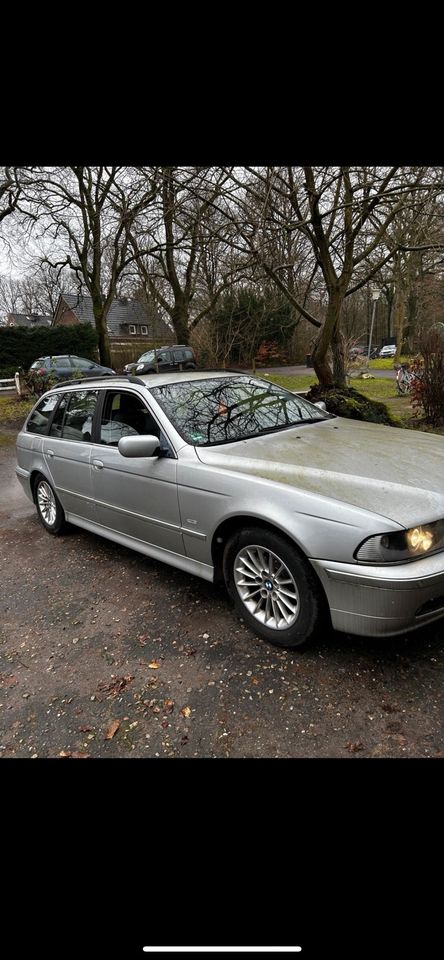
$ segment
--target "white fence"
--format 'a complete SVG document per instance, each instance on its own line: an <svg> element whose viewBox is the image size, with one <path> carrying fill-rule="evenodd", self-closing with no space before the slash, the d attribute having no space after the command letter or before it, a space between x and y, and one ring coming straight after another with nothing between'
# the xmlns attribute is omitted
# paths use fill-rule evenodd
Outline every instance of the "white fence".
<svg viewBox="0 0 444 960"><path fill-rule="evenodd" d="M16 389L16 382L14 378L10 378L12 379L0 379L0 391L5 391L9 390Z"/></svg>

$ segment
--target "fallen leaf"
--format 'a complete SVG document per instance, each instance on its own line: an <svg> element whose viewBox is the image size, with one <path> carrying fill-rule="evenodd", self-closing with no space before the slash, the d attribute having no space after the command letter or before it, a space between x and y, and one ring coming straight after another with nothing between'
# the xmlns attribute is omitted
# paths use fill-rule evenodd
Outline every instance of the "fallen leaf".
<svg viewBox="0 0 444 960"><path fill-rule="evenodd" d="M18 680L15 676L11 675L1 680L1 684L6 687L11 687L17 684Z"/></svg>
<svg viewBox="0 0 444 960"><path fill-rule="evenodd" d="M192 712L191 708L188 706L186 706L182 708L181 707L180 714L186 718L190 717Z"/></svg>
<svg viewBox="0 0 444 960"><path fill-rule="evenodd" d="M174 701L170 699L165 699L163 703L164 708L165 712L170 713L171 713L174 707Z"/></svg>
<svg viewBox="0 0 444 960"><path fill-rule="evenodd" d="M106 740L112 739L120 726L120 720L115 719L109 725L104 738Z"/></svg>
<svg viewBox="0 0 444 960"><path fill-rule="evenodd" d="M90 726L81 726L77 729L79 729L79 732L90 732L94 729Z"/></svg>
<svg viewBox="0 0 444 960"><path fill-rule="evenodd" d="M349 741L351 742L349 742L345 744L345 748L351 752L351 753L355 753L364 749L364 745L361 741L353 742Z"/></svg>
<svg viewBox="0 0 444 960"><path fill-rule="evenodd" d="M138 638L139 643L142 645L146 645L146 640L147 642L148 635L139 635Z"/></svg>
<svg viewBox="0 0 444 960"><path fill-rule="evenodd" d="M183 735L180 742L182 746L189 742L188 741L189 739L187 735Z"/></svg>
<svg viewBox="0 0 444 960"><path fill-rule="evenodd" d="M149 669L154 669L152 670L158 669L160 668L160 664L158 661L152 660L148 665Z"/></svg>
<svg viewBox="0 0 444 960"><path fill-rule="evenodd" d="M133 674L120 677L113 677L113 680L109 683L102 681L99 682L98 687L102 692L107 692L110 698L118 695L134 678Z"/></svg>

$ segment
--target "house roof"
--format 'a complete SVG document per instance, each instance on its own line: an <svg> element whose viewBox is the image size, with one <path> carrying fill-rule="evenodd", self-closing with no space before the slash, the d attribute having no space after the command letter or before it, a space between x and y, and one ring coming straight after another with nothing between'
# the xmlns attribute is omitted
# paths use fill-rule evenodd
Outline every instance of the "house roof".
<svg viewBox="0 0 444 960"><path fill-rule="evenodd" d="M124 298L115 298L112 303L107 318L107 325L110 336L120 336L128 333L129 324L147 325L149 335L158 338L171 337L172 331L161 318L154 305L151 309L141 301ZM61 299L73 312L80 322L86 322L95 325L92 302L92 298L88 296L75 294L62 294Z"/></svg>
<svg viewBox="0 0 444 960"><path fill-rule="evenodd" d="M29 328L42 327L47 327L51 325L52 321L52 317L47 315L31 314L7 313L5 316L5 323L9 326L16 326Z"/></svg>

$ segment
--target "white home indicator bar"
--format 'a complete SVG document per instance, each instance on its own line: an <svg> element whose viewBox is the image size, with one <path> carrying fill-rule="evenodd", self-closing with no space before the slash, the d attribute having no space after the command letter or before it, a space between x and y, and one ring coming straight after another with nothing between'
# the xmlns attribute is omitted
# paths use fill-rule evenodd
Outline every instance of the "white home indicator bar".
<svg viewBox="0 0 444 960"><path fill-rule="evenodd" d="M149 953L247 953L284 953L301 952L302 948L299 946L276 946L272 947L268 946L202 946L144 946L143 951Z"/></svg>

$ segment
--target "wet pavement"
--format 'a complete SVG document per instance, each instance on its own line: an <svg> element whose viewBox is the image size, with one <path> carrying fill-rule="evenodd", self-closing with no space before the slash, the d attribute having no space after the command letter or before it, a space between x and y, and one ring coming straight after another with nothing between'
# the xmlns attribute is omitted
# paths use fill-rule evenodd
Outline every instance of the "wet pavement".
<svg viewBox="0 0 444 960"><path fill-rule="evenodd" d="M330 632L304 653L272 648L250 632L236 616L223 589L71 526L61 537L51 537L38 522L34 508L15 478L14 430L0 431L0 599L1 621L0 668L0 757L350 757L444 757L442 678L444 661L444 621L396 638L377 640Z"/></svg>

